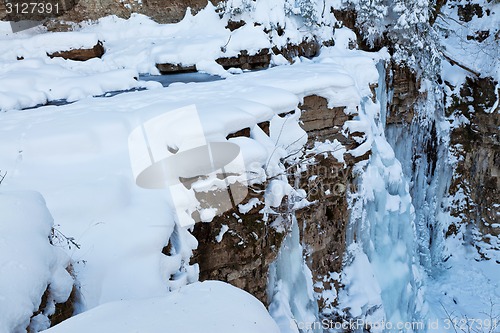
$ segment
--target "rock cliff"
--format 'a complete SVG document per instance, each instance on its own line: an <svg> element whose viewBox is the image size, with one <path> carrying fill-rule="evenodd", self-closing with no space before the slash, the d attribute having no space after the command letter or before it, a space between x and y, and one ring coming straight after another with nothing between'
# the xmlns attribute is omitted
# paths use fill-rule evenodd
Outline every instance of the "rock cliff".
<svg viewBox="0 0 500 333"><path fill-rule="evenodd" d="M268 302L266 291L269 265L275 260L286 231L278 231L272 227L272 221L264 222L261 210L264 205L265 183L257 188L251 188L250 194L242 204L247 204L251 200L256 203L248 212L242 213L236 210L229 211L209 222L196 224L193 233L200 242L192 260L200 265L200 280L213 279L226 281L250 292L264 302ZM347 187L353 185L352 167L356 162L368 158L369 154L356 158L347 158L346 164L338 162L333 156L318 155L313 157L314 162L299 172L290 172L289 179L291 184L299 180L295 186L306 191L308 200L313 204L296 212L302 243L306 251L306 261L313 274L313 281L327 284L323 287L317 286L318 290L333 288L325 277L334 272L340 273L345 247L345 229L349 220L349 210L347 200ZM351 136L345 136L340 132L346 120L352 119L353 115L346 115L343 107L328 108L326 99L315 95L305 97L301 105L303 128L308 134L308 146L313 147L315 142L332 141L336 139L350 149L358 145ZM282 215L286 215L287 197L284 197L280 211ZM217 238L225 224L230 229L221 239ZM324 300L319 299L320 307ZM304 158L311 160L311 155Z"/></svg>

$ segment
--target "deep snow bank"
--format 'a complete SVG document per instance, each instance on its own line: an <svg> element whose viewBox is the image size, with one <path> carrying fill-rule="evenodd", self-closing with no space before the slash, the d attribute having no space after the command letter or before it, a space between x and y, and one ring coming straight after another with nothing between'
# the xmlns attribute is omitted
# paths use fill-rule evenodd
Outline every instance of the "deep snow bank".
<svg viewBox="0 0 500 333"><path fill-rule="evenodd" d="M251 295L226 283L215 281L206 281L185 286L165 297L126 301L111 302L100 306L72 318L46 331L48 333L82 333L93 332L98 333L119 332L123 333L142 332L154 333L167 332L208 333L279 333L279 329L262 304Z"/></svg>
<svg viewBox="0 0 500 333"><path fill-rule="evenodd" d="M48 242L53 220L45 205L45 201L40 194L35 192L0 192L0 332L5 333L24 332L30 323L30 317L40 308L42 296L48 287L50 292L45 311L38 315L32 324L32 329L43 329L48 327L48 320L46 316L52 314L54 310L54 304L64 302L68 299L73 285L73 279L66 270L69 260L65 253Z"/></svg>

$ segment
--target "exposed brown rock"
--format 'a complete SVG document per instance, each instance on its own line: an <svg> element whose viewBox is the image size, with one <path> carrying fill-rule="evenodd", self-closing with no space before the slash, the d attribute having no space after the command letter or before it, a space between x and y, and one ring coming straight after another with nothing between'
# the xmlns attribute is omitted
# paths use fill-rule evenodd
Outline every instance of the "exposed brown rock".
<svg viewBox="0 0 500 333"><path fill-rule="evenodd" d="M225 138L227 139L237 137L247 137L249 138L251 133L251 129L248 127L233 133L231 133ZM258 123L257 125L265 134L269 136L270 134L270 121L266 121L264 122Z"/></svg>
<svg viewBox="0 0 500 333"><path fill-rule="evenodd" d="M81 22L87 20L95 20L110 15L115 15L122 18L130 18L130 11L120 1L114 0L79 0L77 4L70 10L66 12L55 20L46 22L47 28L51 31L66 31L71 29L71 25L58 24L65 21L76 22Z"/></svg>
<svg viewBox="0 0 500 333"><path fill-rule="evenodd" d="M346 137L340 132L346 120L352 120L354 115L346 115L343 107L328 108L326 99L322 97L314 95L304 97L304 101L300 108L302 110L301 121L303 122L302 127L308 134L309 142L311 145L315 140L322 141L328 139L332 141L336 139L351 150L357 143L350 137Z"/></svg>
<svg viewBox="0 0 500 333"><path fill-rule="evenodd" d="M249 127L242 129L234 133L230 133L226 138L226 139L238 137L250 137L250 133L251 131Z"/></svg>
<svg viewBox="0 0 500 333"><path fill-rule="evenodd" d="M454 194L461 189L465 195L465 207L461 210L455 208L451 214L461 217L464 223L474 223L483 234L491 234L496 236L500 235L500 229L490 226L495 223L499 223L498 209L495 209L500 203L500 108L491 110L498 96L500 96L500 91L495 92L496 83L490 78L473 79L468 77L460 92L460 96L453 96L453 101L447 113L458 112L468 119L470 123L465 123L454 129L451 133L451 142L453 154L460 158L455 168L455 172L450 189L450 194ZM485 111L494 111L489 113Z"/></svg>
<svg viewBox="0 0 500 333"><path fill-rule="evenodd" d="M7 2L4 1L0 1L0 20L4 20L5 19L7 15L5 3Z"/></svg>
<svg viewBox="0 0 500 333"><path fill-rule="evenodd" d="M415 73L409 68L405 66L400 66L394 63L391 63L391 67L387 69L389 74L392 70L392 78L388 76L388 86L393 88L393 96L391 101L388 101L388 110L386 120L386 124L401 124L405 123L409 125L412 121L414 116L414 105L421 94L419 93L418 89L419 83Z"/></svg>
<svg viewBox="0 0 500 333"><path fill-rule="evenodd" d="M199 0L174 0L170 1L158 0L143 0L142 6L137 6L136 11L149 16L159 23L173 23L178 22L184 18L188 6L193 14L195 14L207 5L207 1ZM218 3L218 1L213 1L214 5Z"/></svg>
<svg viewBox="0 0 500 333"><path fill-rule="evenodd" d="M71 293L67 301L63 303L59 303L55 305L55 310L54 314L50 316L51 326L54 326L71 317L72 317L75 311L75 307L79 294L77 287L73 286Z"/></svg>
<svg viewBox="0 0 500 333"><path fill-rule="evenodd" d="M217 63L227 69L231 68L252 69L266 68L270 65L271 56L268 49L263 49L257 53L253 55L249 55L247 51L245 50L240 51L240 54L236 57L223 57L216 60Z"/></svg>
<svg viewBox="0 0 500 333"><path fill-rule="evenodd" d="M193 232L199 243L192 260L200 264L200 280L215 279L225 281L249 292L263 302L267 303L266 291L268 267L275 259L284 236L273 228L269 226L269 222L262 221L262 214L258 212L264 205L260 204L246 214L241 214L237 211L229 211L220 216L215 217L211 223L197 223ZM220 243L215 240L221 229L222 224L229 225L229 230L223 237ZM256 196L262 198L264 193L254 188L245 202Z"/></svg>
<svg viewBox="0 0 500 333"><path fill-rule="evenodd" d="M334 8L333 13L336 19L344 26L352 30L357 30L356 28L357 12L351 9L347 9L341 10L335 9Z"/></svg>
<svg viewBox="0 0 500 333"><path fill-rule="evenodd" d="M262 129L265 134L269 136L270 134L270 121L266 121L264 122L258 123L258 126Z"/></svg>
<svg viewBox="0 0 500 333"><path fill-rule="evenodd" d="M50 322L51 327L56 325L69 318L74 314L75 308L75 304L79 295L76 285L74 285L70 294L67 300L63 303L59 303L53 304L53 299L51 298L50 285L48 285L44 293L41 298L40 304L38 310L34 312L31 318L30 322L36 316L40 314L48 315ZM70 265L66 268L69 274L74 277L74 274L72 265ZM29 325L27 329L28 333L32 332Z"/></svg>
<svg viewBox="0 0 500 333"><path fill-rule="evenodd" d="M352 183L351 166L345 168L343 163L339 163L333 158L318 157L318 163L310 166L301 178L301 187L308 192L308 200L312 201L316 200L316 203L302 210L298 211L296 215L301 235L301 243L305 245L307 252L306 261L313 275L313 282L317 287L318 283L323 286L318 291L318 304L321 310L324 306L329 305L326 300L321 298L320 290L336 289L339 285L332 285L333 282L329 279L330 273L334 272L341 273L343 255L345 250L345 233L349 218L346 190ZM314 181L309 180L309 175L319 175Z"/></svg>
<svg viewBox="0 0 500 333"><path fill-rule="evenodd" d="M298 44L289 44L284 47L280 49L276 47L273 48L273 52L276 54L280 54L284 56L288 61L293 62L294 58L299 57L313 58L318 55L321 47L320 43L315 39L307 39Z"/></svg>
<svg viewBox="0 0 500 333"><path fill-rule="evenodd" d="M316 164L308 166L306 174L301 176L300 187L308 192L308 201L317 200L315 204L297 212L297 219L301 233L301 241L307 250L308 255L306 261L313 275L313 283L322 286L317 292L319 309L329 305L326 300L321 298L320 290L338 289L337 283L329 278L331 272L340 273L345 245L345 233L349 218L348 206L346 194L347 189L355 190L351 169L355 163L369 158L370 151L364 155L353 159L349 154L345 155L346 166L330 156L326 158L322 156L316 156ZM309 146L313 145L314 141L337 140L348 149L352 149L359 145L353 138L352 134L347 137L339 132L346 121L352 119L354 115L346 115L343 107L328 108L326 99L319 96L313 95L305 97L303 103L300 107L303 112L301 118L303 122L303 128L308 132ZM310 181L308 176L317 175L318 177Z"/></svg>
<svg viewBox="0 0 500 333"><path fill-rule="evenodd" d="M458 15L460 20L466 22L467 22L471 21L474 16L476 16L480 18L483 16L483 11L482 7L478 4L467 3L464 5L458 5Z"/></svg>
<svg viewBox="0 0 500 333"><path fill-rule="evenodd" d="M248 70L253 69L267 68L270 64L271 56L268 49L262 49L257 53L250 56L246 50L242 50L237 57L221 57L215 61L226 69L233 68L239 68ZM166 64L156 64L156 66L160 71L161 74L196 72L196 65L190 65L186 66L178 64L164 63Z"/></svg>
<svg viewBox="0 0 500 333"><path fill-rule="evenodd" d="M341 27L346 27L354 31L357 37L357 41L353 43L358 45L349 45L350 50L359 47L359 48L366 51L379 51L383 47L392 44L383 36L377 40L373 41L373 45L369 43L363 38L364 34L358 27L357 20L357 12L352 9L333 9L332 12L337 20L338 21L337 25Z"/></svg>
<svg viewBox="0 0 500 333"><path fill-rule="evenodd" d="M81 61L85 61L94 58L101 58L105 51L102 42L99 41L93 48L89 49L74 49L66 51L60 51L49 54L47 54L50 58L61 57L68 60Z"/></svg>
<svg viewBox="0 0 500 333"><path fill-rule="evenodd" d="M227 26L226 24L226 28L230 30L231 31L233 31L245 25L246 23L245 21L241 20L237 21L229 20Z"/></svg>
<svg viewBox="0 0 500 333"><path fill-rule="evenodd" d="M193 14L206 7L208 1L204 0L174 0L170 1L158 0L143 0L142 2L131 0L79 0L77 5L56 20L45 23L50 31L66 31L71 29L71 25L59 24L64 21L79 22L87 20L96 20L102 17L110 15L115 15L122 18L129 18L132 13L138 13L146 15L150 17L157 22L162 23L176 23L183 19L186 13L188 6ZM221 1L215 0L211 2L216 5Z"/></svg>
<svg viewBox="0 0 500 333"><path fill-rule="evenodd" d="M195 65L191 65L185 66L179 64L163 63L161 64L156 64L156 66L162 75L163 74L186 73L192 72L196 72L197 70Z"/></svg>

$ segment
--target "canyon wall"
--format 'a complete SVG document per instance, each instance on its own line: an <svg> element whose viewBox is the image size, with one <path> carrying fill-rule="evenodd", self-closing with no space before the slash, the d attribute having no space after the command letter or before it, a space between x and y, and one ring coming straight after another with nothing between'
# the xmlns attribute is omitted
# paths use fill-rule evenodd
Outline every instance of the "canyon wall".
<svg viewBox="0 0 500 333"><path fill-rule="evenodd" d="M246 204L251 200L258 200L254 207L244 214L234 209L214 218L213 222L196 224L193 233L200 242L192 260L200 265L200 280L215 279L225 281L250 292L266 304L268 303L267 287L269 266L275 260L287 230L277 231L272 225L277 216L271 217L271 221L264 222L261 210L264 206L264 195L266 183L257 188L251 188L249 196L241 204ZM354 164L369 157L368 153L358 158L346 155L346 164L338 162L333 156L314 155L314 163L299 171L290 171L289 180L295 187L306 191L308 200L313 204L295 212L299 226L301 243L305 250L306 261L313 275L313 279L318 293L320 309L325 301L319 295L323 289L329 290L335 287L329 277L332 272L340 273L345 249L345 231L349 221L349 209L347 199L347 189L355 190L352 172ZM332 141L336 139L349 150L359 145L353 138L364 133L353 133L346 137L341 132L344 123L355 115L346 115L343 107L328 108L326 99L315 95L304 97L303 104L298 107L303 111L301 118L303 129L308 133L308 146L313 147L315 142ZM286 216L288 203L286 196L278 210L280 216ZM230 229L221 239L217 238L224 224ZM250 135L250 131L245 132L241 131L238 135ZM311 160L310 155L304 158Z"/></svg>
<svg viewBox="0 0 500 333"><path fill-rule="evenodd" d="M420 77L408 67L389 60L386 65L386 96L376 96L387 101L384 115L388 138L403 166L404 173L413 184L412 193L413 204L417 210L417 234L423 263L428 260L428 267L443 258L427 259L432 249L442 239L468 233L471 238L463 240L475 244L482 259L492 259L491 252L499 250L496 238L500 233L498 209L500 205L500 133L499 84L492 78L469 71L465 82L459 87L438 76L431 83L433 88L424 93ZM249 196L241 203L253 205L248 211L234 209L214 218L211 223L196 223L193 232L199 243L191 260L200 266L200 280L212 279L226 281L253 294L263 302L269 305L268 284L269 267L276 259L288 230L272 227L277 217L289 215L289 198L285 197L275 216L269 216L266 222L263 217L264 197L267 184L251 187ZM331 279L331 273L342 273L346 248L346 230L351 218L347 192L356 193L356 182L352 170L356 163L371 158L369 152L358 158L346 156L346 164L340 162L330 155L313 156L315 162L298 171L292 165L288 177L295 188L304 190L312 204L295 212L306 264L310 268L320 311L331 305L322 296L322 290L339 289L338 280ZM113 14L126 18L133 12L142 13L161 23L179 22L189 6L194 13L206 5L206 1L192 0L165 2L158 0L129 1L107 0L80 0L73 9L48 25L51 30L65 30L64 20L77 22ZM302 126L308 135L308 148L314 147L314 143L337 140L348 149L355 149L363 135L359 132L343 134L341 130L346 122L355 116L345 114L343 107L328 108L325 98L312 95L305 97L300 107ZM355 29L355 14L351 11L335 11L335 17ZM477 6L466 7L457 7L462 21L466 22L474 16L479 16ZM456 219L449 225L437 224L437 210L449 212ZM429 105L429 93L434 88L452 92L434 95ZM232 134L232 137L252 135L248 128ZM302 52L316 55L318 45L314 44ZM372 49L360 38L358 42L360 48ZM444 197L451 198L450 207L443 207ZM447 132L439 130L439 125L451 124ZM264 132L269 131L268 124L258 124ZM448 59L452 66L469 67ZM434 211L423 211L428 204ZM494 37L495 30L487 33ZM170 253L167 246L163 253ZM480 34L472 37L482 39ZM429 106L428 113L422 111Z"/></svg>

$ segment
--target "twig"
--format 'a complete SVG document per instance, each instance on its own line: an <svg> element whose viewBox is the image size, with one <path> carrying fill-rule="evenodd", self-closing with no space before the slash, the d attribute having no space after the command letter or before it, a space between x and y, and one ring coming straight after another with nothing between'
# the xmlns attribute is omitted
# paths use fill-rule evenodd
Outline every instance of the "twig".
<svg viewBox="0 0 500 333"><path fill-rule="evenodd" d="M456 330L455 319L457 318L453 318L452 315L453 314L450 314L442 303L441 301L440 303L443 309L444 310L448 320L449 320L453 327L453 331L454 329L455 333L458 333L457 328Z"/></svg>
<svg viewBox="0 0 500 333"><path fill-rule="evenodd" d="M59 230L56 227L58 226L53 226L51 230L51 233L49 237L49 241L51 245L55 245L53 240L57 240L57 241L60 245L60 243L65 241L69 248L70 249L71 249L71 245L75 246L77 249L81 249L81 245L76 242L74 238L75 237L69 237L64 234Z"/></svg>
<svg viewBox="0 0 500 333"><path fill-rule="evenodd" d="M226 44L225 45L221 47L221 50L224 54L227 50L227 46L229 43L231 39L232 35L230 35L228 40Z"/></svg>
<svg viewBox="0 0 500 333"><path fill-rule="evenodd" d="M452 65L456 65L461 68L473 74L478 77L480 77L480 73L471 69L448 56L446 53L442 52L443 57L449 61Z"/></svg>
<svg viewBox="0 0 500 333"><path fill-rule="evenodd" d="M270 156L265 166L265 171L267 172L269 165L274 154L278 148L278 144L280 140L284 127L289 118L285 118L285 120L282 125L277 139L275 145L275 149L274 147L273 151Z"/></svg>
<svg viewBox="0 0 500 333"><path fill-rule="evenodd" d="M0 184L2 183L5 178L7 174L7 171L5 171L5 172L2 176L1 171L0 169Z"/></svg>

